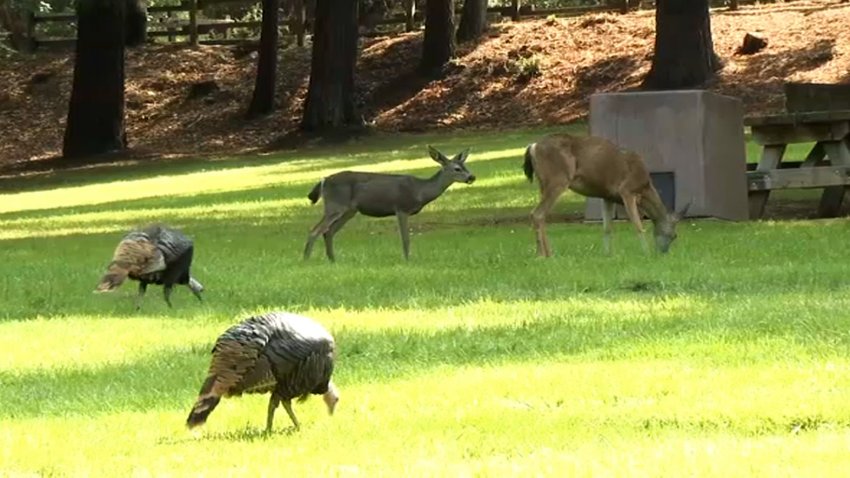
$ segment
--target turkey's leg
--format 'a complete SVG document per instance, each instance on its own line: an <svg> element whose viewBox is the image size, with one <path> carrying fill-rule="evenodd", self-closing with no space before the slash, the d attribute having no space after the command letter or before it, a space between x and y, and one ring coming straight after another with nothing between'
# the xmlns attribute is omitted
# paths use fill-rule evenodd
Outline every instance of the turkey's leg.
<svg viewBox="0 0 850 478"><path fill-rule="evenodd" d="M170 298L173 289L173 285L171 284L165 284L163 290L165 302L166 302L169 308L173 307Z"/></svg>
<svg viewBox="0 0 850 478"><path fill-rule="evenodd" d="M140 310L141 309L142 301L146 291L147 283L145 282L140 282L139 284L138 293L136 301L136 310Z"/></svg>
<svg viewBox="0 0 850 478"><path fill-rule="evenodd" d="M298 421L292 409L291 402L291 400L284 400L283 405L294 425L296 430L300 428L299 422Z"/></svg>
<svg viewBox="0 0 850 478"><path fill-rule="evenodd" d="M274 393L272 393L270 399L268 407L267 421L266 432L271 432L273 424L274 413L280 402L279 397Z"/></svg>

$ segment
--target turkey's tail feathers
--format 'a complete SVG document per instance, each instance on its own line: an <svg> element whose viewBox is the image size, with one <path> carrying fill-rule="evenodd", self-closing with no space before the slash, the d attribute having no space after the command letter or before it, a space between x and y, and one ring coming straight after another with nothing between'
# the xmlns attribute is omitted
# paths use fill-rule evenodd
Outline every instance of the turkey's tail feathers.
<svg viewBox="0 0 850 478"><path fill-rule="evenodd" d="M320 197L323 187L324 182L324 178L319 182L318 182L310 192L308 196L312 204L317 203Z"/></svg>
<svg viewBox="0 0 850 478"><path fill-rule="evenodd" d="M201 292L203 292L204 288L202 284L193 277L190 276L188 286L192 292L198 300L202 300Z"/></svg>
<svg viewBox="0 0 850 478"><path fill-rule="evenodd" d="M138 237L126 238L119 243L113 254L113 258L106 272L96 287L95 292L104 292L111 291L119 287L130 274L140 275L164 270L166 265L163 256L152 242L145 238Z"/></svg>
<svg viewBox="0 0 850 478"><path fill-rule="evenodd" d="M213 387L217 378L216 374L208 376L201 389L199 396L190 413L187 419L186 426L190 429L204 424L210 414L216 407L222 398Z"/></svg>
<svg viewBox="0 0 850 478"><path fill-rule="evenodd" d="M533 158L533 150L535 145L531 143L527 148L525 152L523 167L524 172L529 182L533 182L534 173Z"/></svg>

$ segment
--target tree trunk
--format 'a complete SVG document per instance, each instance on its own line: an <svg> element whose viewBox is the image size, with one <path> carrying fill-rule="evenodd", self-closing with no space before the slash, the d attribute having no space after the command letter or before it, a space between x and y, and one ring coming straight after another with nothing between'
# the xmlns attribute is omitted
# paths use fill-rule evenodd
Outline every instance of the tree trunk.
<svg viewBox="0 0 850 478"><path fill-rule="evenodd" d="M324 132L347 127L361 125L361 121L355 110L355 71L358 48L358 2L349 0L317 0L315 13L311 73L301 126L303 130L311 132Z"/></svg>
<svg viewBox="0 0 850 478"><path fill-rule="evenodd" d="M479 39L487 29L487 0L464 0L461 16L457 33L457 41L460 43Z"/></svg>
<svg viewBox="0 0 850 478"><path fill-rule="evenodd" d="M453 0L427 0L425 8L425 27L422 56L420 64L420 72L425 75L432 75L438 73L442 68L454 55L455 50L454 31Z"/></svg>
<svg viewBox="0 0 850 478"><path fill-rule="evenodd" d="M655 50L650 71L644 81L643 88L659 90L692 88L702 86L720 67L720 61L714 52L712 39L708 6L708 0L656 0L656 27Z"/></svg>
<svg viewBox="0 0 850 478"><path fill-rule="evenodd" d="M63 146L63 157L70 158L98 154L124 149L126 145L126 136L124 126L124 78L125 2L105 0L80 0L77 4L78 28L72 89Z"/></svg>
<svg viewBox="0 0 850 478"><path fill-rule="evenodd" d="M275 82L278 57L278 34L279 0L262 0L262 23L255 85L251 102L247 113L250 118L271 113L274 109Z"/></svg>

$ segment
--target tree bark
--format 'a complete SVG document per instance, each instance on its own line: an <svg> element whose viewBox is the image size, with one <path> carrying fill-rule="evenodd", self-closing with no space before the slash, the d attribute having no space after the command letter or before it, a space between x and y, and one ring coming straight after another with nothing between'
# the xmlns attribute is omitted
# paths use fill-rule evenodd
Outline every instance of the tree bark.
<svg viewBox="0 0 850 478"><path fill-rule="evenodd" d="M457 32L457 41L460 43L479 39L487 29L487 0L464 0L461 16Z"/></svg>
<svg viewBox="0 0 850 478"><path fill-rule="evenodd" d="M425 8L425 27L422 56L420 64L420 72L425 75L432 75L439 72L442 68L454 55L455 50L454 11L454 0L427 0Z"/></svg>
<svg viewBox="0 0 850 478"><path fill-rule="evenodd" d="M355 71L358 48L358 2L350 0L317 0L315 13L311 73L301 126L302 130L310 132L327 132L353 126L360 126L362 122L355 110Z"/></svg>
<svg viewBox="0 0 850 478"><path fill-rule="evenodd" d="M80 0L77 4L78 28L72 89L63 146L63 157L70 158L99 154L124 149L127 145L124 124L124 76L125 2L105 0Z"/></svg>
<svg viewBox="0 0 850 478"><path fill-rule="evenodd" d="M711 32L708 0L656 0L656 28L655 49L651 68L643 84L644 88L659 90L695 88L705 84L721 66L720 61L714 51Z"/></svg>
<svg viewBox="0 0 850 478"><path fill-rule="evenodd" d="M255 85L250 105L247 113L249 117L255 117L271 113L274 109L274 101L276 81L276 73L278 58L278 34L279 0L263 0L261 33Z"/></svg>

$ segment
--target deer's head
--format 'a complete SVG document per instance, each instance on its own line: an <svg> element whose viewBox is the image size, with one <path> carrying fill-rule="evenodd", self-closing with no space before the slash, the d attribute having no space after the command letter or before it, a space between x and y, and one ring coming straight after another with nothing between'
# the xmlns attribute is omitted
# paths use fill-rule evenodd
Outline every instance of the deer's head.
<svg viewBox="0 0 850 478"><path fill-rule="evenodd" d="M429 153L432 159L441 165L443 174L448 176L452 182L462 182L467 184L471 184L475 181L476 177L466 168L465 163L469 153L469 148L456 155L450 159L433 147L429 145L428 147Z"/></svg>
<svg viewBox="0 0 850 478"><path fill-rule="evenodd" d="M667 213L665 220L655 223L654 232L656 245L656 249L661 253L667 253L671 245L677 236L676 229L677 224L685 215L692 201L690 201L679 210L673 213Z"/></svg>

